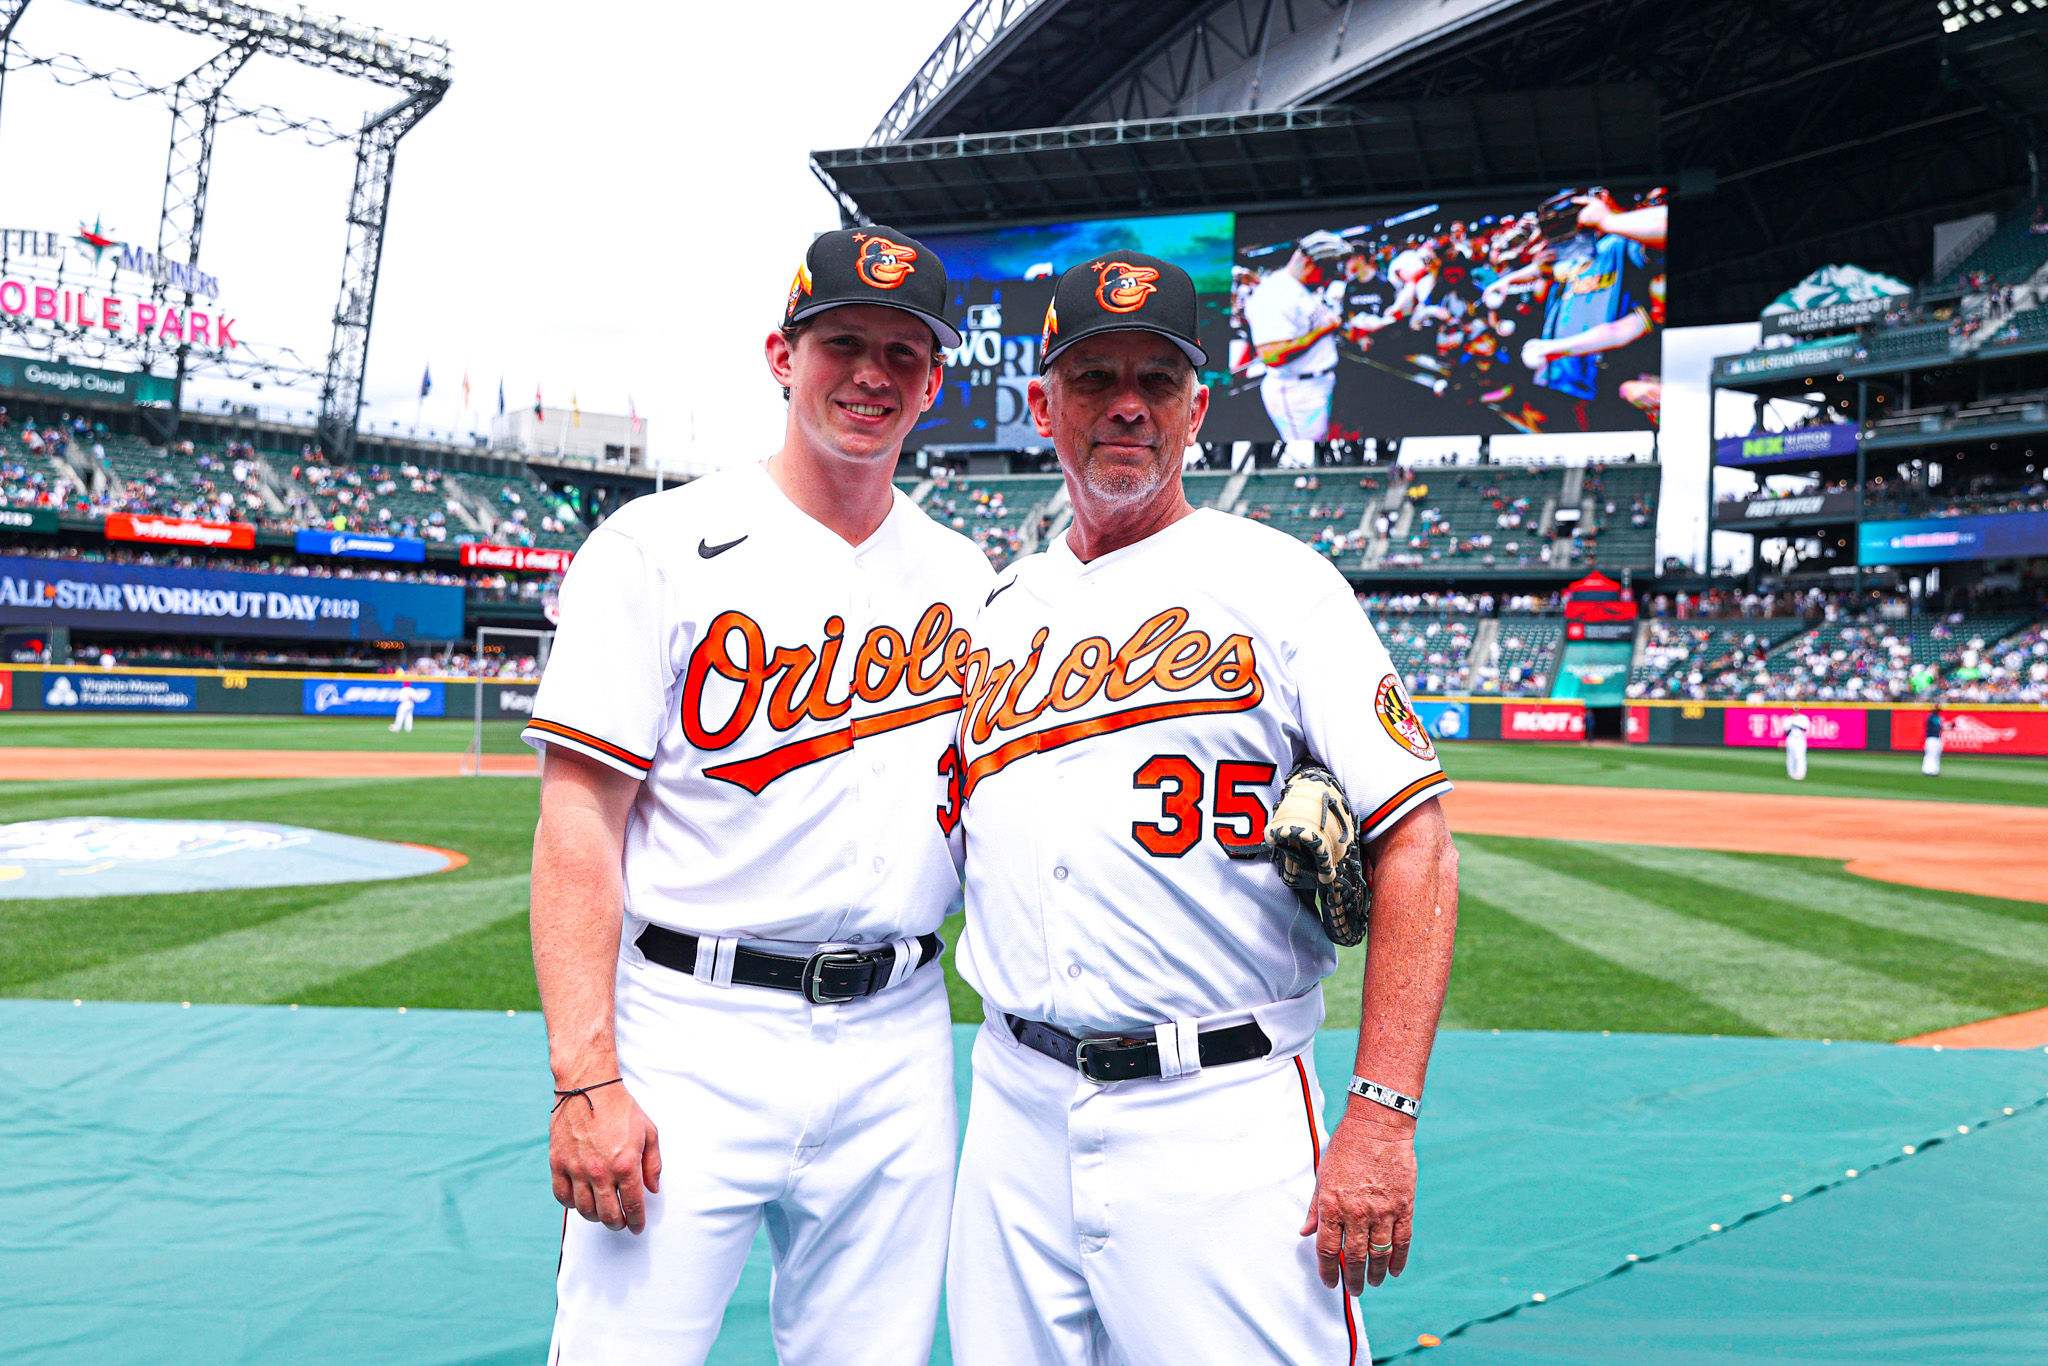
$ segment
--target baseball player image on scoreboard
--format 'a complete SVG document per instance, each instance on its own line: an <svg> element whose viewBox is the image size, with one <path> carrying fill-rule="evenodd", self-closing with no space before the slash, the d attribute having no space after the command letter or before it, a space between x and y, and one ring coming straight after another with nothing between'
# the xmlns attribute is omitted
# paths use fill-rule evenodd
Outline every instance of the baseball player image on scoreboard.
<svg viewBox="0 0 2048 1366"><path fill-rule="evenodd" d="M1405 1266L1416 1177L1413 1132L1451 958L1456 916L1455 854L1436 798L1451 788L1385 651L1342 575L1303 544L1255 522L1189 506L1179 470L1207 408L1192 281L1171 263L1123 253L1082 263L1059 277L1028 395L1037 429L1054 443L1075 513L1070 527L999 579L976 623L945 821L964 829L967 919L958 965L984 999L949 1254L947 1306L954 1360L964 1366L1238 1366L1371 1360L1352 1296ZM1310 1054L1339 940L1357 942L1369 848L1373 902L1353 1100L1330 1135ZM1310 910L1294 885L1347 892ZM1316 872L1269 856L1312 848Z"/></svg>
<svg viewBox="0 0 2048 1366"><path fill-rule="evenodd" d="M591 534L562 583L559 634L523 737L545 752L532 881L532 939L556 1088L548 1156L564 1220L550 1365L704 1362L757 1233L765 1225L775 1265L769 1317L779 1360L789 1366L923 1366L931 1350L943 1273L957 1128L950 1018L935 930L960 893L956 855L937 822L972 619L992 585L986 557L891 488L901 444L942 381L939 347L956 345L943 263L908 236L883 226L819 236L792 281L782 326L765 339L767 366L789 401L785 441L774 455L623 506Z"/></svg>
<svg viewBox="0 0 2048 1366"><path fill-rule="evenodd" d="M1332 232L1318 231L1303 235L1285 267L1271 271L1251 291L1244 303L1244 318L1257 359L1266 369L1260 385L1261 399L1281 441L1322 441L1328 438L1338 356L1336 337L1347 323L1326 293L1331 281L1344 279L1345 263L1365 264L1354 247Z"/></svg>

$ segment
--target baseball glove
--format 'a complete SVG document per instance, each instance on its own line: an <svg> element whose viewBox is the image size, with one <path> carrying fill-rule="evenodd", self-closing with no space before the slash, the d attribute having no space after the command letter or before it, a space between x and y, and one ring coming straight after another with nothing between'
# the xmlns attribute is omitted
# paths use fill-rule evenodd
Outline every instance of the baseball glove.
<svg viewBox="0 0 2048 1366"><path fill-rule="evenodd" d="M1371 902L1370 875L1352 811L1336 778L1327 770L1305 759L1291 774L1266 828L1266 841L1282 880L1316 913L1329 939L1339 946L1354 946L1366 938Z"/></svg>

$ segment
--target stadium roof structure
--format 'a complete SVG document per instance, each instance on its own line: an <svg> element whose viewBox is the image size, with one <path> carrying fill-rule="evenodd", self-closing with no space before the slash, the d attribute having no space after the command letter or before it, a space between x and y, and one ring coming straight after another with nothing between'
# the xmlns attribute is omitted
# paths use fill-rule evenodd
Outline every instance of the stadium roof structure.
<svg viewBox="0 0 2048 1366"><path fill-rule="evenodd" d="M1671 242L1673 323L1745 320L1817 262L1846 261L1911 279L1928 275L1934 223L2008 205L2038 174L2031 160L2048 99L2048 13L1968 0L1817 0L1675 5L1666 0L975 0L860 147L814 152L813 167L848 217L925 230L1199 207L1249 209L1601 182L1671 185L1683 201Z"/></svg>

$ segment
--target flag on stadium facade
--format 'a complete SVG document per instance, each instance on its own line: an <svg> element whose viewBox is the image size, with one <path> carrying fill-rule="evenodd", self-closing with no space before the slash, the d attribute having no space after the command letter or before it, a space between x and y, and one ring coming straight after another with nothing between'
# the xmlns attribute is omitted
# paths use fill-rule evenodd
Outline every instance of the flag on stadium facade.
<svg viewBox="0 0 2048 1366"><path fill-rule="evenodd" d="M630 430L635 434L639 433L641 426L641 421L638 416L636 406L633 398L629 393L629 414Z"/></svg>
<svg viewBox="0 0 2048 1366"><path fill-rule="evenodd" d="M498 396L497 409L498 415L504 415L506 411L506 404L503 378L501 377L500 383L498 387Z"/></svg>
<svg viewBox="0 0 2048 1366"><path fill-rule="evenodd" d="M574 390L572 388L572 425L580 427L580 404Z"/></svg>
<svg viewBox="0 0 2048 1366"><path fill-rule="evenodd" d="M468 373L465 367L462 381L463 407L466 412L469 408L471 401L471 387Z"/></svg>
<svg viewBox="0 0 2048 1366"><path fill-rule="evenodd" d="M534 406L534 411L537 422L544 422L544 408L540 386L537 382Z"/></svg>
<svg viewBox="0 0 2048 1366"><path fill-rule="evenodd" d="M430 366L425 366L423 370L420 386L419 395L422 399L429 395L432 386Z"/></svg>

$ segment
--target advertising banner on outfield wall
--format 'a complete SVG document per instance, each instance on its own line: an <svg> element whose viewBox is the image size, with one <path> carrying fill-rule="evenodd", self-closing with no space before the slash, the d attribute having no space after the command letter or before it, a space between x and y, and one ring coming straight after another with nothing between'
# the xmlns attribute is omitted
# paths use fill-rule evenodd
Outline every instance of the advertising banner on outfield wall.
<svg viewBox="0 0 2048 1366"><path fill-rule="evenodd" d="M250 549L254 547L256 530L254 524L209 522L187 519L116 513L106 516L103 530L107 539L114 540L214 548Z"/></svg>
<svg viewBox="0 0 2048 1366"><path fill-rule="evenodd" d="M1943 710L1943 750L1949 754L2022 755L2048 755L2048 712ZM1891 712L1890 744L1895 751L1917 751L1923 746L1927 709L1902 709Z"/></svg>
<svg viewBox="0 0 2048 1366"><path fill-rule="evenodd" d="M1790 717L1803 714L1809 722L1808 748L1843 749L1864 749L1867 741L1867 711L1855 708L1775 706L1771 707L1728 707L1723 712L1724 743L1730 746L1753 747L1774 747L1782 744Z"/></svg>
<svg viewBox="0 0 2048 1366"><path fill-rule="evenodd" d="M440 682L404 681L388 679L334 678L302 680L302 711L309 715L395 716L402 693L409 693L414 703L415 716L440 717L446 714L446 685Z"/></svg>
<svg viewBox="0 0 2048 1366"><path fill-rule="evenodd" d="M1418 701L1411 704L1429 734L1437 739L1461 740L1470 736L1470 709L1467 703L1452 701Z"/></svg>
<svg viewBox="0 0 2048 1366"><path fill-rule="evenodd" d="M12 710L13 698L13 676L11 672L0 671L0 711L7 711Z"/></svg>
<svg viewBox="0 0 2048 1366"><path fill-rule="evenodd" d="M174 676L76 673L42 674L43 705L46 710L101 710L190 711L195 709L197 688L193 678Z"/></svg>
<svg viewBox="0 0 2048 1366"><path fill-rule="evenodd" d="M1579 703L1523 702L1506 702L1502 704L1501 735L1502 740L1559 741L1582 741L1585 737L1585 710Z"/></svg>
<svg viewBox="0 0 2048 1366"><path fill-rule="evenodd" d="M56 512L52 509L36 508L0 508L0 528L9 531L23 531L38 534L54 534L58 529Z"/></svg>
<svg viewBox="0 0 2048 1366"><path fill-rule="evenodd" d="M301 530L295 534L295 550L300 554L417 562L424 562L426 542L412 538L372 536L350 533Z"/></svg>
<svg viewBox="0 0 2048 1366"><path fill-rule="evenodd" d="M306 577L0 556L0 624L45 627L86 627L158 633L188 632L198 636L251 636L332 639L454 640L463 636L463 598L460 586Z"/></svg>
<svg viewBox="0 0 2048 1366"><path fill-rule="evenodd" d="M569 550L506 546L490 544L467 544L459 548L459 563L465 567L472 567L565 573L574 557Z"/></svg>

